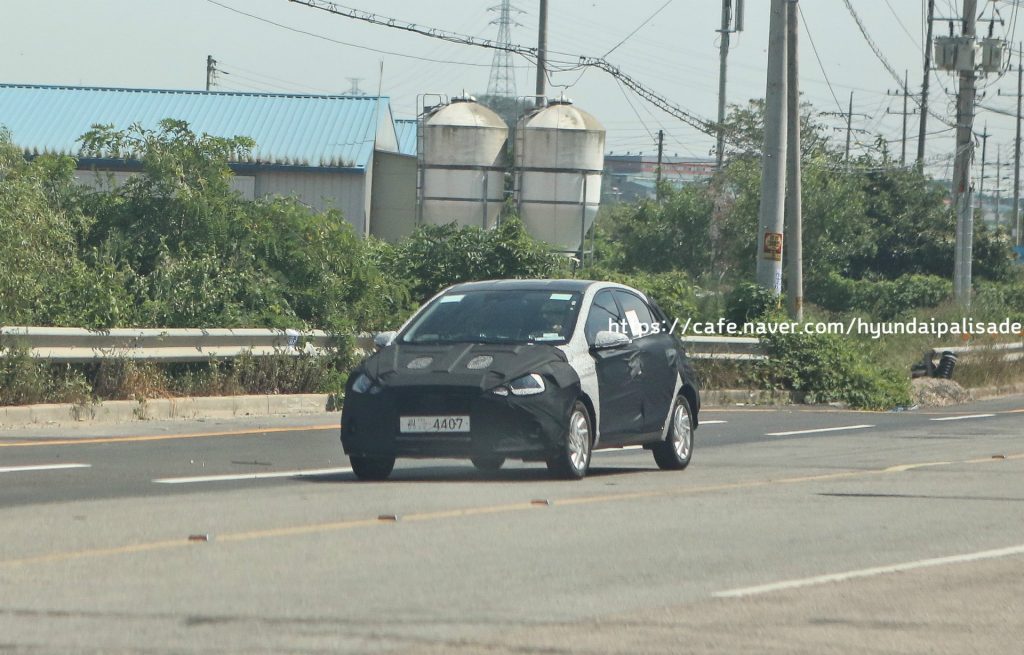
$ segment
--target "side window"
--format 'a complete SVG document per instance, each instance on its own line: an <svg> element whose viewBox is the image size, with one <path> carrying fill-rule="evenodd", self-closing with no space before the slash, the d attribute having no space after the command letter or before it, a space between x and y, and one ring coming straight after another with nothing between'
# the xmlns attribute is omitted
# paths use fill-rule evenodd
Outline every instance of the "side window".
<svg viewBox="0 0 1024 655"><path fill-rule="evenodd" d="M622 318L620 317L612 295L610 291L606 290L598 293L595 297L587 318L585 333L588 344L593 344L597 333L601 331L608 331L611 325L621 325Z"/></svg>
<svg viewBox="0 0 1024 655"><path fill-rule="evenodd" d="M637 296L631 293L619 290L614 290L615 296L621 306L630 334L634 339L646 336L653 332L655 323L660 323L646 303Z"/></svg>

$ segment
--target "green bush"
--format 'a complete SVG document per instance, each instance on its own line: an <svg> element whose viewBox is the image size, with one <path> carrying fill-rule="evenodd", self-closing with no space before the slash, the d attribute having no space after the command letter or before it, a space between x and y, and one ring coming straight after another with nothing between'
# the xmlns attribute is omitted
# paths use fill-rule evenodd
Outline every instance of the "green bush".
<svg viewBox="0 0 1024 655"><path fill-rule="evenodd" d="M871 356L856 343L834 335L798 334L762 336L761 342L770 358L758 364L759 374L766 385L807 393L806 400L813 403L844 402L855 408L881 410L911 404L909 376L871 361Z"/></svg>
<svg viewBox="0 0 1024 655"><path fill-rule="evenodd" d="M931 275L910 274L901 276L893 280L855 280L844 277L834 272L829 272L825 277L809 285L807 299L827 310L837 312L858 311L867 313L879 320L890 320L904 316L916 309L935 307L950 297L953 284L947 279Z"/></svg>
<svg viewBox="0 0 1024 655"><path fill-rule="evenodd" d="M770 290L754 283L741 283L725 296L725 319L737 325L742 325L768 315L773 315L782 308L783 297L775 294Z"/></svg>
<svg viewBox="0 0 1024 655"><path fill-rule="evenodd" d="M91 399L91 387L81 372L68 365L58 365L32 359L26 350L16 345L8 345L0 344L0 405L18 405L42 403L85 403Z"/></svg>
<svg viewBox="0 0 1024 655"><path fill-rule="evenodd" d="M520 220L510 217L493 230L485 230L474 226L461 227L454 223L441 226L422 226L395 247L386 266L397 277L407 280L410 285L412 300L421 303L445 287L461 282L507 278L547 278L568 275L568 260L553 253L549 247L528 235Z"/></svg>

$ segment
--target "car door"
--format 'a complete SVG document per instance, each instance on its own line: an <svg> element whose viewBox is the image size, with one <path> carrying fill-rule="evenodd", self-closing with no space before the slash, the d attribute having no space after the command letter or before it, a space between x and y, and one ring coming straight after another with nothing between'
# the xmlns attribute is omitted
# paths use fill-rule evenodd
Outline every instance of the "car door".
<svg viewBox="0 0 1024 655"><path fill-rule="evenodd" d="M598 332L612 329L629 330L623 323L624 318L610 290L604 290L596 294L589 311L585 328L587 342L591 347L591 355L595 361L600 407L600 429L602 445L618 445L636 440L644 428L644 422L642 402L643 393L641 377L643 373L640 350L634 342L617 347L601 349L593 348L595 338Z"/></svg>
<svg viewBox="0 0 1024 655"><path fill-rule="evenodd" d="M655 435L660 438L664 424L670 410L678 374L675 363L676 347L673 338L667 331L659 315L639 295L617 288L613 293L638 351L642 372L639 378L641 390L641 405L643 416L643 434L645 439Z"/></svg>

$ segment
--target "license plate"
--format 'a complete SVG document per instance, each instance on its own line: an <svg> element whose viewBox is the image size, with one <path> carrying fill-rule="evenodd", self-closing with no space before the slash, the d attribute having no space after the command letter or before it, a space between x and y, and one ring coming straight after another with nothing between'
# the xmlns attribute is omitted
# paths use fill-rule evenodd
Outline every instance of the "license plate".
<svg viewBox="0 0 1024 655"><path fill-rule="evenodd" d="M470 417L463 415L457 416L401 416L400 433L457 433L470 431Z"/></svg>

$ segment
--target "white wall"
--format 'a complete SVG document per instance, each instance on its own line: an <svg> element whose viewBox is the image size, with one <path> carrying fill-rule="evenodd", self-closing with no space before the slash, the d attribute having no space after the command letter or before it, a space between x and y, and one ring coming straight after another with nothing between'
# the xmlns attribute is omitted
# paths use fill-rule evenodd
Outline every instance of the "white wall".
<svg viewBox="0 0 1024 655"><path fill-rule="evenodd" d="M359 235L365 234L367 217L369 209L368 175L360 173L272 171L258 172L255 177L255 197L269 195L296 196L301 201L316 210L331 208L340 210L347 221L353 225Z"/></svg>

